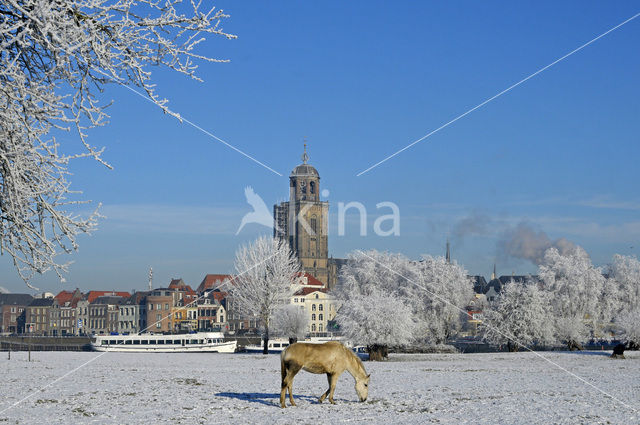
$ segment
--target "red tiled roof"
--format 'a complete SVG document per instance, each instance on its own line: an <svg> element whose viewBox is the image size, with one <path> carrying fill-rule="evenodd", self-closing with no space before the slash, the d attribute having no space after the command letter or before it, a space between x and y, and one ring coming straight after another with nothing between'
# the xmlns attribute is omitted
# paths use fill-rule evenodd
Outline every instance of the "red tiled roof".
<svg viewBox="0 0 640 425"><path fill-rule="evenodd" d="M82 293L77 289L72 291L63 290L54 297L57 301L59 305L63 306L69 302L71 307L76 307L77 303L82 297ZM75 299L74 297L75 294Z"/></svg>
<svg viewBox="0 0 640 425"><path fill-rule="evenodd" d="M63 303L70 302L73 297L73 292L69 291L63 290L54 297L58 302L61 306L65 304Z"/></svg>
<svg viewBox="0 0 640 425"><path fill-rule="evenodd" d="M312 275L306 272L303 274L305 275L303 276L307 278L307 283L304 285L315 286L324 286L324 284Z"/></svg>
<svg viewBox="0 0 640 425"><path fill-rule="evenodd" d="M294 295L305 295L305 296L315 292L320 292L327 293L327 289L323 288L309 287L306 286L301 289L297 291Z"/></svg>
<svg viewBox="0 0 640 425"><path fill-rule="evenodd" d="M227 274L207 274L199 286L196 291L199 293L201 293L208 289L212 289L216 282L222 282L228 279L232 279L234 276Z"/></svg>
<svg viewBox="0 0 640 425"><path fill-rule="evenodd" d="M108 295L106 296L117 296L127 298L131 296L128 292L108 291L89 291L86 296L89 303L93 303L97 297Z"/></svg>
<svg viewBox="0 0 640 425"><path fill-rule="evenodd" d="M211 293L215 300L222 301L227 296L227 292L223 292L215 291Z"/></svg>

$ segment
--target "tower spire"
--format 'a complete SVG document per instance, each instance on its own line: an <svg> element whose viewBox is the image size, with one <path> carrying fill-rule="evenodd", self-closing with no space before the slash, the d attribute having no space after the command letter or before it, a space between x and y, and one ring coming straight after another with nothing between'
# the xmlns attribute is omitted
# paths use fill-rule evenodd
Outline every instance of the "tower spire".
<svg viewBox="0 0 640 425"><path fill-rule="evenodd" d="M306 138L303 140L305 141L304 146L304 151L301 158L302 158L303 164L307 164L309 157L307 153L306 146L307 148Z"/></svg>
<svg viewBox="0 0 640 425"><path fill-rule="evenodd" d="M497 279L496 278L496 265L494 261L494 263L493 272L491 276L491 280Z"/></svg>
<svg viewBox="0 0 640 425"><path fill-rule="evenodd" d="M450 248L450 243L448 238L447 237L446 248L446 259L447 263L451 263Z"/></svg>

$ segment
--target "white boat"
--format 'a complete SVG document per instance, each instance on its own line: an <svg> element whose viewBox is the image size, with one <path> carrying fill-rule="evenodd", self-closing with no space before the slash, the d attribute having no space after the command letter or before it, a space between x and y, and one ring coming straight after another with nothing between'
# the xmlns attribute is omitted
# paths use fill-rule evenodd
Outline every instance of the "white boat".
<svg viewBox="0 0 640 425"><path fill-rule="evenodd" d="M281 352L290 345L288 339L280 338L269 339L268 348L268 353L277 353ZM345 342L344 338L340 337L312 337L297 341L300 342L318 344L325 343L331 341ZM245 347L245 352L259 353L263 353L264 341L262 339L260 345L249 345Z"/></svg>
<svg viewBox="0 0 640 425"><path fill-rule="evenodd" d="M269 339L268 346L268 353L277 353L282 352L285 348L289 346L289 339L276 338L274 339ZM260 345L249 345L244 348L246 352L257 353L263 353L264 343L262 339Z"/></svg>
<svg viewBox="0 0 640 425"><path fill-rule="evenodd" d="M207 352L232 353L236 351L237 341L224 341L224 335L220 332L197 332L199 333L170 335L156 334L114 335L98 335L93 337L91 342L92 348L96 351L133 352L158 352L162 353L171 352Z"/></svg>

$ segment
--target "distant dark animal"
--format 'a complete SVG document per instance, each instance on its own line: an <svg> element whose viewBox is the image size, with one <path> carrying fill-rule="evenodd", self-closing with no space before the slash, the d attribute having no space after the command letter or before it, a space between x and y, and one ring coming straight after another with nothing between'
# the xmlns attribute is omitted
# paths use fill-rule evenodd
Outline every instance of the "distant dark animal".
<svg viewBox="0 0 640 425"><path fill-rule="evenodd" d="M281 407L285 408L285 397L288 389L290 404L295 406L292 391L292 384L294 376L302 369L315 374L327 374L329 389L318 399L321 404L328 395L330 403L334 404L333 396L336 384L340 375L346 370L355 378L355 389L361 402L367 400L369 379L361 360L349 349L337 341L331 341L323 344L295 343L286 348L281 355L281 373L282 379L280 401Z"/></svg>
<svg viewBox="0 0 640 425"><path fill-rule="evenodd" d="M613 354L610 356L613 358L619 358L624 359L624 352L626 348L626 344L620 343L613 347Z"/></svg>

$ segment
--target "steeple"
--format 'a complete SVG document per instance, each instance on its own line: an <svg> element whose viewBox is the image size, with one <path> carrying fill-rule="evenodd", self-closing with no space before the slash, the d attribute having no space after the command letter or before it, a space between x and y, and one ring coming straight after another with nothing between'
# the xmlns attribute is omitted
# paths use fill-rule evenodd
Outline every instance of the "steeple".
<svg viewBox="0 0 640 425"><path fill-rule="evenodd" d="M450 248L450 243L448 239L447 238L446 247L446 259L447 263L451 263Z"/></svg>

